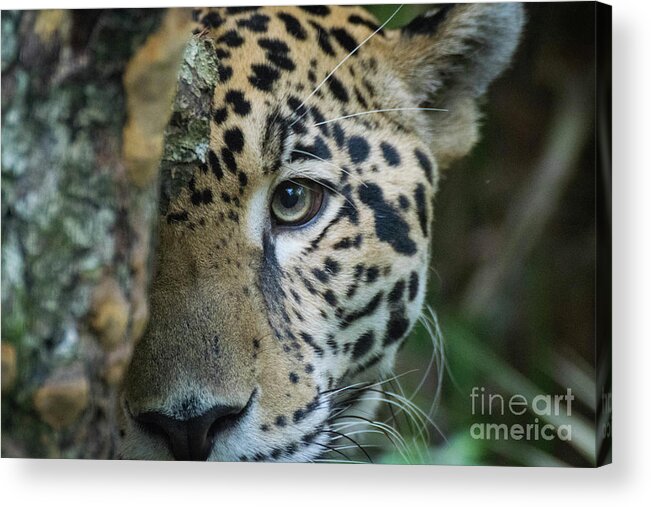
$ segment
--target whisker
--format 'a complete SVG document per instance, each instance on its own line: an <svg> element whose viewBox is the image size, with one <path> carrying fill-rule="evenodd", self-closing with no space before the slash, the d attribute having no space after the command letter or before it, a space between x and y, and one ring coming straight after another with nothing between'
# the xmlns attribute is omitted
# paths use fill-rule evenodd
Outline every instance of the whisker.
<svg viewBox="0 0 651 507"><path fill-rule="evenodd" d="M408 400L394 393L385 393L399 398L402 404L395 400L381 397L373 398L367 398L367 400L387 403L403 409L407 415L409 414L417 424L417 428L419 431L419 437L427 433L426 422L422 415L414 409L415 405L412 406L407 404Z"/></svg>
<svg viewBox="0 0 651 507"><path fill-rule="evenodd" d="M367 382L361 382L340 388L323 391L319 394L328 394L331 396L340 392L350 389L357 389L362 390L367 388L378 387L392 381L404 376L418 371L418 369L413 369L380 381L370 384Z"/></svg>
<svg viewBox="0 0 651 507"><path fill-rule="evenodd" d="M347 446L343 446L335 448L338 450L346 450L353 449L357 448L357 446L349 445ZM382 446L375 444L370 444L366 445L361 446L366 449L373 448L381 448Z"/></svg>
<svg viewBox="0 0 651 507"><path fill-rule="evenodd" d="M385 432L378 430L356 430L358 431L353 431L346 434L350 436L358 435L377 434L381 435L386 436L386 432ZM342 437L336 437L332 439L333 442L340 439ZM358 425L361 423L352 423L354 425ZM346 423L346 424L350 424L351 423Z"/></svg>
<svg viewBox="0 0 651 507"><path fill-rule="evenodd" d="M428 332L432 338L432 342L438 353L437 360L437 385L435 395L427 415L431 417L438 406L440 400L443 381L443 376L448 367L447 363L445 360L445 344L443 340L443 334L440 328L438 319L431 306L427 305L427 309L429 316L423 316L423 321L432 323L434 328L432 331L427 325Z"/></svg>
<svg viewBox="0 0 651 507"><path fill-rule="evenodd" d="M342 456L347 460L345 461L351 461L350 457L348 456L340 450L328 445L317 442L311 442L314 444L324 448L331 452L336 452L336 453L341 455Z"/></svg>
<svg viewBox="0 0 651 507"><path fill-rule="evenodd" d="M388 425L384 423L378 421L374 421L357 415L344 415L339 417L342 419L356 419L364 421L372 427L376 428L382 431L392 443L396 448L402 455L402 449L407 449L407 445L404 439L395 429ZM401 444L402 448L397 445L393 438L394 438Z"/></svg>
<svg viewBox="0 0 651 507"><path fill-rule="evenodd" d="M404 107L402 108L391 108L371 110L360 112L339 117L327 120L322 121L314 124L314 126L319 126L331 123L337 121L356 117L366 115L378 113L401 111L429 111L448 112L448 109L434 108L405 107Z"/></svg>
<svg viewBox="0 0 651 507"><path fill-rule="evenodd" d="M297 111L304 107L311 97L315 95L320 88L327 82L342 65L366 43L379 32L396 16L403 6L402 3L385 22L381 25L370 35L365 39L335 66L332 70L315 88L302 102L296 110ZM290 128L297 122L301 120L308 112L308 109L306 111L291 124L290 123Z"/></svg>
<svg viewBox="0 0 651 507"><path fill-rule="evenodd" d="M369 454L366 451L362 446L348 435L337 431L335 430L325 430L326 432L331 433L348 440L362 451L370 463L373 463L373 461Z"/></svg>

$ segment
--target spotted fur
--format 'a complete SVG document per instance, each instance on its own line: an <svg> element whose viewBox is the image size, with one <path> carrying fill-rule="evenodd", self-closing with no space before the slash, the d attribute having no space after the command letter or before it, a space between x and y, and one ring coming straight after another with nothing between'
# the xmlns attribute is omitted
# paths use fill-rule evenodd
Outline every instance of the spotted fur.
<svg viewBox="0 0 651 507"><path fill-rule="evenodd" d="M400 30L384 30L364 8L325 6L197 9L197 36L213 39L220 59L219 80L213 91L209 152L188 183L168 204L161 219L156 272L151 290L151 320L144 337L138 342L126 380L122 401L125 417L121 456L138 459L196 459L258 461L311 461L327 452L333 434L331 423L337 393L348 386L375 382L391 373L397 352L419 316L426 289L434 198L440 168L467 152L477 139L477 99L509 61L515 48L522 24L522 8L516 4L467 4L436 9ZM320 183L327 191L321 212L307 225L294 228L273 226L269 214L269 199L278 182L302 177ZM405 109L332 120L367 110ZM415 108L438 108L446 111L420 111Z"/></svg>

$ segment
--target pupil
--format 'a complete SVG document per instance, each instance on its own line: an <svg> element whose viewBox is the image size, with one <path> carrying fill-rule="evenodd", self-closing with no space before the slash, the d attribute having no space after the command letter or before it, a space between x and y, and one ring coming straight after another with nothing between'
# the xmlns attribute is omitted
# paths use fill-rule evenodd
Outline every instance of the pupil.
<svg viewBox="0 0 651 507"><path fill-rule="evenodd" d="M296 206L300 199L303 193L303 187L295 185L297 186L288 186L284 188L281 194L280 199L281 203L284 208L290 209Z"/></svg>

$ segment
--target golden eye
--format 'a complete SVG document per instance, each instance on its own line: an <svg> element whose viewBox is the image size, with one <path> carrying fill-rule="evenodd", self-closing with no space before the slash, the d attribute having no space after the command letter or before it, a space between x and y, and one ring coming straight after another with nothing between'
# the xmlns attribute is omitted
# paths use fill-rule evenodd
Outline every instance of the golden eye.
<svg viewBox="0 0 651 507"><path fill-rule="evenodd" d="M276 188L271 201L271 213L273 218L278 225L287 226L298 226L306 224L317 214L321 207L323 202L323 187L311 181L301 179L281 182Z"/></svg>

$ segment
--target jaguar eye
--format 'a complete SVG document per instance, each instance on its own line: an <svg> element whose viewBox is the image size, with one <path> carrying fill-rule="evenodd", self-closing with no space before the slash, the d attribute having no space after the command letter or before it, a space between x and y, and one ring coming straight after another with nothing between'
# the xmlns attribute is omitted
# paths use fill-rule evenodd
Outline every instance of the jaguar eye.
<svg viewBox="0 0 651 507"><path fill-rule="evenodd" d="M271 202L271 213L273 218L278 225L289 226L298 226L303 225L310 221L319 211L322 205L324 191L322 186L308 180L300 179L298 180L284 181L277 186L274 192Z"/></svg>

